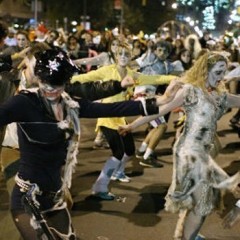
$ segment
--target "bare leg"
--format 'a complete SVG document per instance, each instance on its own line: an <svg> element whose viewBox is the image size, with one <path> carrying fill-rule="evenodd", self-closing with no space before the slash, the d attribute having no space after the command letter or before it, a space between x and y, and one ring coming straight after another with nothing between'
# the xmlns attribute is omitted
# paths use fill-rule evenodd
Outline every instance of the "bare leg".
<svg viewBox="0 0 240 240"><path fill-rule="evenodd" d="M200 216L195 214L194 211L190 211L187 217L185 222L183 236L183 240L195 240L195 239L199 232L203 224L206 217L204 216Z"/></svg>
<svg viewBox="0 0 240 240"><path fill-rule="evenodd" d="M195 240L195 239L199 232L206 218L206 216L202 216L198 214L197 215L194 209L194 207L189 213L186 218L184 226L183 235L183 240ZM193 193L193 197L195 204L201 197L201 193L203 192L199 190L199 188Z"/></svg>
<svg viewBox="0 0 240 240"><path fill-rule="evenodd" d="M182 238L183 232L183 228L187 214L187 210L180 210L179 215L179 216L175 230L174 235L174 240L181 240Z"/></svg>

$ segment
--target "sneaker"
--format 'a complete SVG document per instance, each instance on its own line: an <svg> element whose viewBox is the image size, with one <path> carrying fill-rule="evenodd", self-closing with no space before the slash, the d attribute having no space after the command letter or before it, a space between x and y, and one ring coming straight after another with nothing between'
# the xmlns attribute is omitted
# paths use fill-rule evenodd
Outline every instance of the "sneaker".
<svg viewBox="0 0 240 240"><path fill-rule="evenodd" d="M154 152L153 151L150 155L150 157L154 159L155 160L159 159L158 158L157 154Z"/></svg>
<svg viewBox="0 0 240 240"><path fill-rule="evenodd" d="M145 152L142 152L138 150L136 152L136 158L143 158L143 156Z"/></svg>
<svg viewBox="0 0 240 240"><path fill-rule="evenodd" d="M100 142L98 142L94 141L93 149L109 149L110 147L108 143L104 141Z"/></svg>
<svg viewBox="0 0 240 240"><path fill-rule="evenodd" d="M140 165L148 167L158 168L162 168L164 165L160 163L155 159L150 157L146 158L148 159L142 159L139 163Z"/></svg>
<svg viewBox="0 0 240 240"><path fill-rule="evenodd" d="M110 200L108 201L114 200L116 196L110 192L96 192L98 193L93 192L92 195L92 196L101 200Z"/></svg>
<svg viewBox="0 0 240 240"><path fill-rule="evenodd" d="M128 183L132 180L127 176L124 174L126 173L122 173L118 174L115 174L111 176L111 180L117 181L116 180L124 183Z"/></svg>

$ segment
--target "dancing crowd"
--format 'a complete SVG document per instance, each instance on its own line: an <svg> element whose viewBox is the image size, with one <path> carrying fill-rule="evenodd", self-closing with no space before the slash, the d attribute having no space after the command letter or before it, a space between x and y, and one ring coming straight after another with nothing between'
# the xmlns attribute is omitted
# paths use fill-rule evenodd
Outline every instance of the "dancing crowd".
<svg viewBox="0 0 240 240"><path fill-rule="evenodd" d="M98 177L92 187L91 195L97 199L111 201L117 198L109 189L109 181L119 181L127 184L132 180L125 172L125 166L133 156L140 158L139 164L145 167L160 168L165 167L158 159L155 150L167 130L171 111L179 112L179 120L175 123L176 134L173 146L173 158L172 181L165 199L165 210L179 215L173 238L177 240L200 240L206 238L200 234L201 227L208 216L219 207L222 200L222 191L229 190L236 198L236 204L223 220L223 226L230 227L240 219L240 203L239 196L240 172L236 171L233 176L229 176L215 161L218 151L217 122L227 112L233 108L240 108L240 98L237 94L240 77L240 61L236 46L226 44L223 39L213 39L209 31L205 31L202 37L192 34L174 39L156 34L154 39L135 38L125 34L114 34L110 31L102 33L83 30L77 33L67 34L61 30L47 29L41 25L36 30L34 38L30 39L28 31L20 30L13 34L4 22L0 22L0 89L1 93L0 120L1 145L18 149L19 157L7 163L1 157L1 167L7 183L10 196L10 210L15 226L24 240L45 239L77 239L71 219L72 198L71 193L72 178L79 149L81 123L80 118L97 118L96 137L93 144L94 149L109 148L111 155L104 164ZM132 131L143 124L147 124L146 136L137 150ZM229 122L230 126L238 132L240 127L240 109ZM126 116L136 116L136 120L130 123L126 122Z"/></svg>

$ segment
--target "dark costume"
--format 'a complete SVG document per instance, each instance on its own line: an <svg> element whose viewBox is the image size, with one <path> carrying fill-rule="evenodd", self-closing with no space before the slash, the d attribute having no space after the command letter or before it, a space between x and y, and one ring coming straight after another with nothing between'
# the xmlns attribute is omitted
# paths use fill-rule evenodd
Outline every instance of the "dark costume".
<svg viewBox="0 0 240 240"><path fill-rule="evenodd" d="M75 156L70 156L76 147L71 148L71 143L78 142L76 136L79 131L79 124L78 117L90 118L118 116L127 116L142 115L146 112L141 102L137 101L122 102L109 104L93 103L87 100L80 99L75 102L65 93L62 94L62 101L64 112L64 120L60 122L56 120L48 102L41 95L39 91L24 91L17 95L11 98L0 107L0 126L17 121L20 153L20 164L18 174L16 178L17 184L13 190L11 202L11 209L14 217L19 217L19 210L21 213L24 209L22 202L22 198L30 188L34 182L39 188L36 194L36 201L41 211L52 209L63 212L63 217L69 217L69 227L63 226L54 227L54 232L62 238L63 234L56 232L63 229L64 234L70 238L75 235L70 230L71 223L66 206L62 198L56 198L63 189L64 184L69 188L69 172L71 176L73 165L71 161ZM71 166L63 172L67 174L62 180L62 167L66 164ZM152 113L156 113L157 108L154 108ZM29 238L25 236L26 239L34 239L34 237Z"/></svg>

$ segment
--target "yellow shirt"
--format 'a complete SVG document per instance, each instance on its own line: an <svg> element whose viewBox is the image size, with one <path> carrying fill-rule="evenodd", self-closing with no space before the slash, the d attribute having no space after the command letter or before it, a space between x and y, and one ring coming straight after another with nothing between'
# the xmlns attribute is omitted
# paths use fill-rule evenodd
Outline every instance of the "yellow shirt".
<svg viewBox="0 0 240 240"><path fill-rule="evenodd" d="M117 69L117 64L111 64L113 65L104 66L96 70L91 71L85 74L76 75L71 78L71 83L78 82L78 81L82 83L92 81L97 81L101 80L103 81L116 80L121 81L122 79ZM145 75L141 74L138 79L138 85L155 84L153 85L167 84L174 78L177 76L163 75ZM98 119L96 128L101 127L99 126L104 126L108 128L117 130L121 126L126 124L125 117L113 117L111 118L100 118ZM129 95L132 95L133 88L128 88L127 90L113 96L111 96L102 100L103 103L109 103L122 101L129 100ZM127 67L127 75L133 76L136 71L134 71Z"/></svg>

